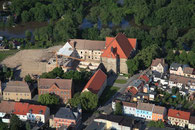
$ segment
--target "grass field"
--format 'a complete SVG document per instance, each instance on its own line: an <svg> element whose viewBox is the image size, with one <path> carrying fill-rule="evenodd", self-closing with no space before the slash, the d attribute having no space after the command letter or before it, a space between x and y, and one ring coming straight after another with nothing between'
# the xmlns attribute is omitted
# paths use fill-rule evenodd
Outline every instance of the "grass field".
<svg viewBox="0 0 195 130"><path fill-rule="evenodd" d="M13 55L19 51L17 50L10 50L6 51L0 51L0 63L2 61L7 57Z"/></svg>
<svg viewBox="0 0 195 130"><path fill-rule="evenodd" d="M99 105L104 105L116 92L120 89L118 87L112 86L107 86L103 92L101 96L99 101Z"/></svg>
<svg viewBox="0 0 195 130"><path fill-rule="evenodd" d="M114 83L123 84L127 83L127 80L122 79L118 79L114 81L116 82Z"/></svg>

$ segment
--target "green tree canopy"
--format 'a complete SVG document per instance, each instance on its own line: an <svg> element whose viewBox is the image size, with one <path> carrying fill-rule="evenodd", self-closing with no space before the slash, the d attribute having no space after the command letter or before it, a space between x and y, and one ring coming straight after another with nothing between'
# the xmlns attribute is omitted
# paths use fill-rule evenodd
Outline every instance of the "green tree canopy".
<svg viewBox="0 0 195 130"><path fill-rule="evenodd" d="M48 94L43 94L38 97L38 102L39 102L44 105L52 105L59 104L60 103L59 99L60 98L55 95L56 94L51 94L47 93Z"/></svg>
<svg viewBox="0 0 195 130"><path fill-rule="evenodd" d="M120 102L116 102L115 107L115 109L114 114L118 115L122 115L123 111L122 107L122 103Z"/></svg>

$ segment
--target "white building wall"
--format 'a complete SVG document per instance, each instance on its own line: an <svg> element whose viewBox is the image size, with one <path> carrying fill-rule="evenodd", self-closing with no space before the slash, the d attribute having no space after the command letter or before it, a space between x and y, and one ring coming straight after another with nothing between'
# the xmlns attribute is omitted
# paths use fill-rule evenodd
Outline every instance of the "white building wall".
<svg viewBox="0 0 195 130"><path fill-rule="evenodd" d="M189 123L188 128L189 129L194 130L195 128L195 124L193 124Z"/></svg>
<svg viewBox="0 0 195 130"><path fill-rule="evenodd" d="M0 112L0 116L1 118L5 116L6 113L2 112Z"/></svg>

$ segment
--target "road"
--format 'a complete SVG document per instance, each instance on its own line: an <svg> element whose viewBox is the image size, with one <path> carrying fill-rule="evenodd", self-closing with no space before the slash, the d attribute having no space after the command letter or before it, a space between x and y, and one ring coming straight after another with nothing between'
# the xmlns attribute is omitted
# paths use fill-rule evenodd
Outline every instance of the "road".
<svg viewBox="0 0 195 130"><path fill-rule="evenodd" d="M136 79L142 74L146 73L149 69L146 69L146 70L142 72L135 75L128 79L126 84L121 84L115 83L111 86L115 86L120 88L117 93L114 93L116 94L111 97L113 98L111 98L106 102L104 106L100 106L97 110L98 111L100 111L104 113L109 114L113 111L112 108L112 101L119 93L123 93L129 85L130 83ZM86 120L83 124L87 126L88 125L93 122L93 120L99 115L96 113L94 114ZM109 80L108 78L109 84L112 79ZM111 78L113 78L112 76Z"/></svg>

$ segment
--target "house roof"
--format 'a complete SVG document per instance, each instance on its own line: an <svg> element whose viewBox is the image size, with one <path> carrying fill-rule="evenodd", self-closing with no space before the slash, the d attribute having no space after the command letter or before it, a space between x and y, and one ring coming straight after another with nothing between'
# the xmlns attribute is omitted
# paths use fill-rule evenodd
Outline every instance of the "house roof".
<svg viewBox="0 0 195 130"><path fill-rule="evenodd" d="M195 72L194 68L189 67L185 67L183 71L185 72L183 73L190 74L194 74Z"/></svg>
<svg viewBox="0 0 195 130"><path fill-rule="evenodd" d="M190 116L190 118L189 123L194 124L195 124L195 116Z"/></svg>
<svg viewBox="0 0 195 130"><path fill-rule="evenodd" d="M85 130L104 130L106 126L106 123L93 121L93 122L86 127Z"/></svg>
<svg viewBox="0 0 195 130"><path fill-rule="evenodd" d="M51 85L56 85L59 89L63 89L70 90L72 89L72 79L45 79L41 78L43 79L39 79L38 84L39 88L44 89L49 89L49 88L53 86Z"/></svg>
<svg viewBox="0 0 195 130"><path fill-rule="evenodd" d="M135 103L128 102L122 101L123 106L127 106L136 108L137 106L137 104Z"/></svg>
<svg viewBox="0 0 195 130"><path fill-rule="evenodd" d="M9 81L7 84L5 90L4 88L4 92L17 92L30 93L31 92L29 86L26 82L22 81Z"/></svg>
<svg viewBox="0 0 195 130"><path fill-rule="evenodd" d="M62 55L69 56L73 53L73 49L71 45L67 42L63 47L58 50L57 55Z"/></svg>
<svg viewBox="0 0 195 130"><path fill-rule="evenodd" d="M140 85L144 84L143 83L143 81L139 79L137 79L135 80L129 84L130 88L132 86L137 88L141 86Z"/></svg>
<svg viewBox="0 0 195 130"><path fill-rule="evenodd" d="M83 50L101 50L105 48L105 41L90 40L80 39L70 39L69 44L70 42L70 44L73 48L75 47L76 49Z"/></svg>
<svg viewBox="0 0 195 130"><path fill-rule="evenodd" d="M172 117L181 119L188 120L190 119L190 112L186 112L178 110L173 109L169 109L168 113L168 117Z"/></svg>
<svg viewBox="0 0 195 130"><path fill-rule="evenodd" d="M126 91L132 93L130 94L135 95L139 92L138 91L135 87L131 86L133 87L128 87Z"/></svg>
<svg viewBox="0 0 195 130"><path fill-rule="evenodd" d="M170 66L171 71L172 70L176 70L180 67L182 67L182 65L177 63L172 63Z"/></svg>
<svg viewBox="0 0 195 130"><path fill-rule="evenodd" d="M12 113L19 115L26 115L26 114L28 111L29 104L27 103L15 102L14 112Z"/></svg>
<svg viewBox="0 0 195 130"><path fill-rule="evenodd" d="M146 84L147 83L149 82L149 77L148 76L144 74L145 75L142 75L138 78L144 80Z"/></svg>
<svg viewBox="0 0 195 130"><path fill-rule="evenodd" d="M44 115L47 109L47 107L46 106L38 105L29 105L28 109L28 113L30 111L34 114L43 114Z"/></svg>
<svg viewBox="0 0 195 130"><path fill-rule="evenodd" d="M165 107L159 106L154 106L153 113L162 114L164 114L164 111L167 109Z"/></svg>
<svg viewBox="0 0 195 130"><path fill-rule="evenodd" d="M93 93L95 94L99 94L98 93L105 81L106 79L107 81L107 75L100 69L98 69L88 82L84 88L83 91L85 91L87 89Z"/></svg>
<svg viewBox="0 0 195 130"><path fill-rule="evenodd" d="M186 77L182 76L174 75L172 74L171 76L170 74L169 81L172 81L176 83L181 83L187 85L185 84L190 84L194 83L195 85L195 79L193 78Z"/></svg>
<svg viewBox="0 0 195 130"><path fill-rule="evenodd" d="M3 113L11 114L14 110L15 102L9 101L1 101L0 106L0 112L5 112Z"/></svg>
<svg viewBox="0 0 195 130"><path fill-rule="evenodd" d="M130 55L132 51L136 49L136 39L130 39L129 37L129 39L124 35L126 34L118 33L116 37L114 38L106 38L106 47L102 55L100 56L105 57L109 57L116 58L118 56L121 58L125 58L125 59L129 58Z"/></svg>
<svg viewBox="0 0 195 130"><path fill-rule="evenodd" d="M77 118L78 113L76 116L74 113L70 108L61 107L58 111L54 116L54 118L61 118L65 119L76 120Z"/></svg>
<svg viewBox="0 0 195 130"><path fill-rule="evenodd" d="M155 105L153 104L146 103L138 102L137 109L141 110L150 111L152 112L154 108Z"/></svg>
<svg viewBox="0 0 195 130"><path fill-rule="evenodd" d="M153 60L151 66L157 66L159 63L163 66L165 66L165 60L162 58L155 58L157 59Z"/></svg>

